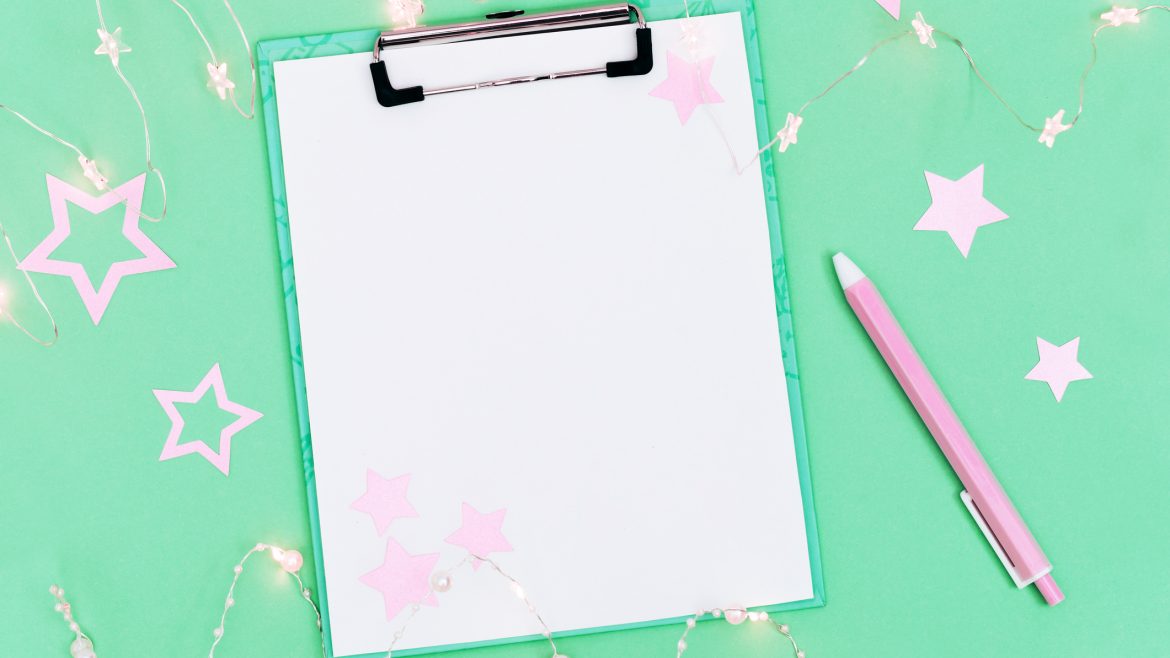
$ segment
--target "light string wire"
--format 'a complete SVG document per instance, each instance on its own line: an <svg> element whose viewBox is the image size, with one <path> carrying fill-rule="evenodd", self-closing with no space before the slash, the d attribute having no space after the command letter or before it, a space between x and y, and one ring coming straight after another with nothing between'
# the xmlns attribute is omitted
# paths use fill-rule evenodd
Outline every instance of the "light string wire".
<svg viewBox="0 0 1170 658"><path fill-rule="evenodd" d="M32 292L35 299L51 323L52 339L43 339L34 334L21 323L5 306L6 300L3 294L4 291L0 290L0 318L7 316L12 325L33 341L44 347L51 347L59 340L59 328L51 311L43 299L28 271L20 270L23 276ZM21 262L15 251L11 239L2 223L0 223L0 234L18 270Z"/></svg>
<svg viewBox="0 0 1170 658"><path fill-rule="evenodd" d="M208 658L214 658L216 649L224 637L226 621L230 610L235 606L235 589L248 561L253 555L267 551L296 582L299 594L314 613L318 632L322 627L322 619L319 608L312 600L310 591L304 584L299 574L299 570L303 564L303 558L300 553L294 550L286 550L266 543L258 543L245 553L233 569L233 578L224 602L219 624L213 631L213 641L208 654ZM323 633L321 636L321 645L322 655L326 656Z"/></svg>
<svg viewBox="0 0 1170 658"><path fill-rule="evenodd" d="M705 616L709 616L714 619L723 618L732 625L742 624L745 620L753 622L767 622L790 643L794 658L805 658L805 652L799 646L787 625L773 620L766 611L749 611L743 608L714 608L701 610L686 620L686 627L676 645L676 658L681 658L689 648L687 640L699 621Z"/></svg>
<svg viewBox="0 0 1170 658"><path fill-rule="evenodd" d="M429 594L446 593L453 587L453 574L467 565L486 564L500 577L508 582L512 592L522 602L541 628L541 635L548 644L551 651L551 658L569 658L559 652L550 627L530 599L522 584L491 559L473 554L469 554L450 569L435 572L431 577ZM384 658L393 658L394 649L401 640L421 609L421 603L415 602L410 607L409 613L402 625L394 633Z"/></svg>
<svg viewBox="0 0 1170 658"><path fill-rule="evenodd" d="M710 108L705 88L700 80L695 80L703 101L704 109L713 122L727 148L737 174L742 175L766 152L780 144L782 153L790 143L796 143L796 131L803 120L803 114L811 106L824 98L839 85L860 70L877 51L908 36L918 34L922 44L933 46L932 34L952 42L962 53L970 69L996 101L1000 103L1022 127L1032 132L1048 135L1048 128L1031 123L1013 106L985 76L965 43L955 35L926 24L919 13L915 21L915 29L902 31L878 41L862 57L859 61L833 81L822 91L805 102L796 113L790 113L785 126L773 139L757 150L753 157L741 166L722 126ZM1087 81L1099 58L1098 37L1102 31L1138 22L1137 17L1158 10L1170 12L1170 5L1151 5L1129 10L1135 20L1121 20L1107 18L1111 13L1126 9L1115 6L1101 18L1108 21L1096 27L1090 37L1091 56L1079 79L1077 111L1067 126L1059 126L1059 119L1063 111L1055 117L1058 129L1066 130L1076 125L1084 112ZM692 19L688 0L684 0L685 21ZM690 43L692 59L696 59L694 44ZM694 75L700 75L697 65Z"/></svg>
<svg viewBox="0 0 1170 658"><path fill-rule="evenodd" d="M234 83L225 89L233 106L240 115L249 121L255 117L255 112L257 89L257 71L251 46L245 30L229 0L224 0L224 5L231 17L235 25L246 50L251 74L249 109L245 111L238 102ZM185 14L205 46L211 59L210 66L218 68L222 65L226 68L226 64L219 60L208 38L190 10L178 0L170 0L173 4Z"/></svg>
<svg viewBox="0 0 1170 658"><path fill-rule="evenodd" d="M110 190L118 200L147 221L156 223L163 220L167 213L167 190L165 178L160 170L152 162L152 143L149 122L143 104L135 87L127 77L121 68L119 54L128 50L120 50L116 36L110 41L110 35L117 34L118 30L110 31L105 19L101 0L95 0L95 4L104 47L114 49L108 53L111 64L115 72L129 93L137 108L142 122L144 137L145 159L148 172L155 176L159 184L162 198L162 208L157 218L147 214L140 208L132 206L115 188Z"/></svg>

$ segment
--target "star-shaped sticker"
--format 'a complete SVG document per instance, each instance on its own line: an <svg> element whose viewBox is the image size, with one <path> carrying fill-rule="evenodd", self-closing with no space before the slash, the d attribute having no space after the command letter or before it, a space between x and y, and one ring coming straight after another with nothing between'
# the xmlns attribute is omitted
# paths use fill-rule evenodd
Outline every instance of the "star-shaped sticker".
<svg viewBox="0 0 1170 658"><path fill-rule="evenodd" d="M390 479L384 478L372 469L367 469L366 480L366 492L351 504L351 509L369 514L379 535L383 534L395 519L419 517L416 511L406 497L411 475L407 474Z"/></svg>
<svg viewBox="0 0 1170 658"><path fill-rule="evenodd" d="M153 390L155 396L172 422L172 427L158 461L164 461L191 454L200 454L225 475L229 475L231 442L234 435L260 419L262 414L254 410L229 400L219 364L215 364L195 389L190 392L163 390ZM237 416L237 420L221 429L218 452L201 440L179 444L184 425L184 420L175 405L179 403L195 404L201 401L209 389L213 389L218 407L222 410Z"/></svg>
<svg viewBox="0 0 1170 658"><path fill-rule="evenodd" d="M101 43L95 51L94 55L108 55L113 65L118 67L120 54L124 52L131 52L131 48L125 45L121 40L121 28L117 27L112 33L100 28L97 31Z"/></svg>
<svg viewBox="0 0 1170 658"><path fill-rule="evenodd" d="M1029 380L1045 381L1049 386L1057 401L1060 402L1070 382L1094 378L1078 361L1079 336L1061 346L1057 346L1037 337L1037 343L1040 359L1036 366L1024 377Z"/></svg>
<svg viewBox="0 0 1170 658"><path fill-rule="evenodd" d="M502 509L486 514L481 513L465 501L462 506L462 526L445 539L446 543L462 547L474 556L486 558L490 553L513 551L512 546L502 534L502 527L507 509ZM481 562L477 558L472 564L477 570Z"/></svg>
<svg viewBox="0 0 1170 658"><path fill-rule="evenodd" d="M235 83L229 79L227 72L227 62L217 64L207 63L207 69L210 79L207 86L215 90L221 100L226 100L228 91L235 89Z"/></svg>
<svg viewBox="0 0 1170 658"><path fill-rule="evenodd" d="M803 122L803 117L794 114L789 111L784 127L778 132L776 136L779 141L778 149L781 153L786 152L789 146L798 142L798 131Z"/></svg>
<svg viewBox="0 0 1170 658"><path fill-rule="evenodd" d="M914 230L946 231L964 257L968 256L976 231L980 227L1006 219L1007 215L983 197L984 166L982 165L955 182L928 171L924 172L932 199L932 204L914 227Z"/></svg>
<svg viewBox="0 0 1170 658"><path fill-rule="evenodd" d="M1119 27L1124 24L1136 24L1140 23L1139 9L1135 8L1124 8L1113 6L1110 11L1101 14L1101 19L1107 21L1112 27Z"/></svg>
<svg viewBox="0 0 1170 658"><path fill-rule="evenodd" d="M1065 109L1061 109L1053 116L1045 119L1045 126L1039 138L1039 142L1045 144L1048 148L1052 148L1056 136L1070 129L1073 125L1061 123L1065 113Z"/></svg>
<svg viewBox="0 0 1170 658"><path fill-rule="evenodd" d="M933 37L934 28L925 21L921 11L915 13L915 18L910 22L921 44L926 45L933 49L938 47Z"/></svg>
<svg viewBox="0 0 1170 658"><path fill-rule="evenodd" d="M391 621L409 605L414 604L438 605L438 601L430 585L430 577L441 556L437 553L422 555L411 555L391 537L387 543L383 564L376 569L363 575L358 579L361 583L380 592L383 597L387 622Z"/></svg>
<svg viewBox="0 0 1170 658"><path fill-rule="evenodd" d="M46 176L52 214L55 229L19 264L22 271L67 276L71 278L94 324L100 322L121 280L127 276L176 268L175 263L152 241L140 230L140 209L147 175L141 175L99 197L94 197L50 175ZM126 206L122 234L143 254L142 258L116 262L111 265L99 287L95 288L82 263L50 259L52 254L70 234L69 203L95 215L123 202Z"/></svg>
<svg viewBox="0 0 1170 658"><path fill-rule="evenodd" d="M650 92L652 96L670 101L674 104L680 123L685 125L699 106L705 104L722 103L723 99L710 83L710 77L714 62L714 57L709 57L694 64L676 55L672 52L668 52L668 77Z"/></svg>
<svg viewBox="0 0 1170 658"><path fill-rule="evenodd" d="M95 187L98 191L105 191L108 187L108 180L100 171L96 162L82 155L78 155L78 161L83 170L83 174Z"/></svg>

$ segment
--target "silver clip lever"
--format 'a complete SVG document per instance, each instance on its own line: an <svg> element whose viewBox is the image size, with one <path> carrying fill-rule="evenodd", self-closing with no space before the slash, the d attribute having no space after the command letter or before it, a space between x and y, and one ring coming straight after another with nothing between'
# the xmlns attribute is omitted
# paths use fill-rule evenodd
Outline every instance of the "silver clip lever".
<svg viewBox="0 0 1170 658"><path fill-rule="evenodd" d="M645 75L653 69L653 60L651 32L639 7L631 4L616 4L590 8L526 15L522 11L500 12L489 15L486 20L442 26L426 26L383 32L376 41L371 72L377 99L383 107L392 107L424 100L427 96L540 81L605 74L608 78ZM397 89L392 86L386 64L381 58L382 49L412 45L450 43L519 35L629 24L633 17L638 26L635 32L637 55L633 60L611 62L599 67L492 80L470 84L429 89L419 86Z"/></svg>

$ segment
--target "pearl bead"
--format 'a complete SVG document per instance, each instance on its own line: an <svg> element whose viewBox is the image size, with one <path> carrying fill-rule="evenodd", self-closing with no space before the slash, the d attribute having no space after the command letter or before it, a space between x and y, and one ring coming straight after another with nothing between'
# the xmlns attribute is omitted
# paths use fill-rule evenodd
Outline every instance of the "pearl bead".
<svg viewBox="0 0 1170 658"><path fill-rule="evenodd" d="M796 658L805 658L805 653L802 649L796 653Z"/></svg>
<svg viewBox="0 0 1170 658"><path fill-rule="evenodd" d="M70 647L70 655L74 658L96 658L91 641L85 637L79 637L73 641Z"/></svg>
<svg viewBox="0 0 1170 658"><path fill-rule="evenodd" d="M299 571L303 565L303 557L300 552L293 550L289 550L284 552L280 560L283 569L289 573L295 573Z"/></svg>
<svg viewBox="0 0 1170 658"><path fill-rule="evenodd" d="M696 624L696 620L693 618L689 618L686 622L687 627L691 629L695 628Z"/></svg>
<svg viewBox="0 0 1170 658"><path fill-rule="evenodd" d="M233 569L234 573L238 575L242 573L243 569L242 565L237 564Z"/></svg>
<svg viewBox="0 0 1170 658"><path fill-rule="evenodd" d="M446 572L437 572L431 575L431 585L435 592L444 593L450 591L453 585L453 580L450 574Z"/></svg>
<svg viewBox="0 0 1170 658"><path fill-rule="evenodd" d="M222 627L218 627L213 630L213 636L217 638L218 638L222 637L223 633L223 629Z"/></svg>
<svg viewBox="0 0 1170 658"><path fill-rule="evenodd" d="M747 618L747 612L742 609L729 609L725 611L725 618L727 622L733 625L738 625L744 622Z"/></svg>

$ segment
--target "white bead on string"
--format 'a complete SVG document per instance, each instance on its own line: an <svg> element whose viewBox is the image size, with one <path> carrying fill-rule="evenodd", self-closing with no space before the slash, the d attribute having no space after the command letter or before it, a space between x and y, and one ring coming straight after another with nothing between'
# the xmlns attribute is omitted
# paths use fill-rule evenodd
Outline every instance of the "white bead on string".
<svg viewBox="0 0 1170 658"><path fill-rule="evenodd" d="M207 86L215 91L221 100L229 100L239 114L249 120L255 117L255 110L257 83L256 67L249 39L229 0L224 0L223 3L233 22L244 45L251 71L250 100L246 111L239 103L236 96L236 84L228 77L227 64L219 59L206 34L190 10L178 0L171 0L172 4L184 13L207 50L209 59L206 66L209 77Z"/></svg>
<svg viewBox="0 0 1170 658"><path fill-rule="evenodd" d="M795 658L805 658L805 652L801 650L786 624L781 624L774 621L766 611L750 611L740 606L733 606L725 608L717 608L700 610L686 620L684 630L676 644L676 658L681 658L689 648L688 639L698 626L697 622L707 615L716 620L721 618L733 626L741 625L746 621L757 623L765 622L769 624L790 643Z"/></svg>

